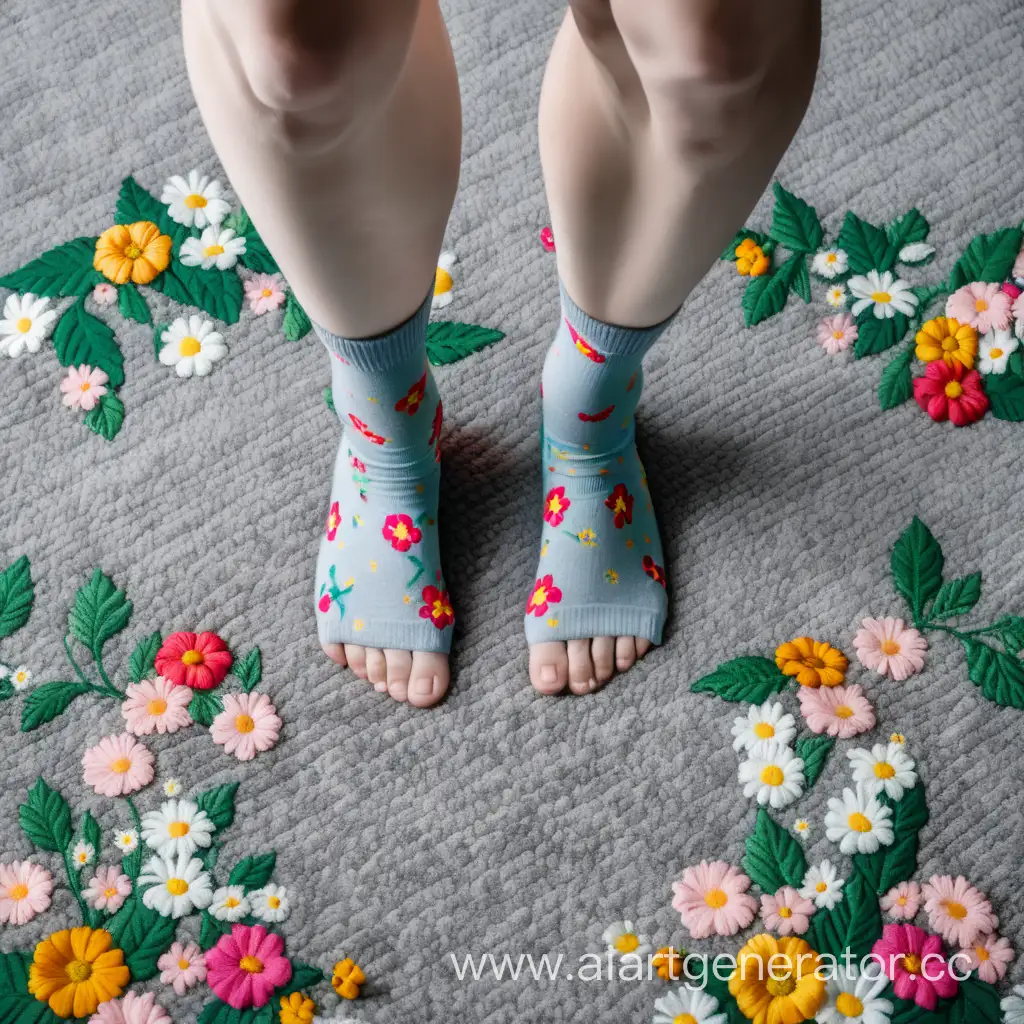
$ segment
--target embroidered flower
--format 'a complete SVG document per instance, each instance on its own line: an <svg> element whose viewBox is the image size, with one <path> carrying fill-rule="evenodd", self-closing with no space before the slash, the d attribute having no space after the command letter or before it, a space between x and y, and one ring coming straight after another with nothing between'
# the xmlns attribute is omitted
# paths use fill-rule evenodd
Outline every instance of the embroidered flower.
<svg viewBox="0 0 1024 1024"><path fill-rule="evenodd" d="M149 859L138 879L139 886L148 886L143 893L143 903L163 916L177 919L190 913L195 909L205 909L212 900L212 889L211 880L200 859L185 854L174 857L153 856Z"/></svg>
<svg viewBox="0 0 1024 1024"><path fill-rule="evenodd" d="M208 910L214 918L221 921L235 922L249 915L251 907L243 885L229 885L217 889L214 893Z"/></svg>
<svg viewBox="0 0 1024 1024"><path fill-rule="evenodd" d="M195 985L206 980L207 973L204 955L198 946L192 943L185 944L175 941L158 959L157 966L161 972L160 980L163 984L171 985L175 993L180 996L184 994Z"/></svg>
<svg viewBox="0 0 1024 1024"><path fill-rule="evenodd" d="M9 680L11 684L16 691L24 691L29 685L31 681L32 675L31 671L24 665L19 665L10 673Z"/></svg>
<svg viewBox="0 0 1024 1024"><path fill-rule="evenodd" d="M619 921L612 924L603 932L602 939L606 945L608 952L617 957L632 955L644 959L652 950L649 938L637 932L632 921Z"/></svg>
<svg viewBox="0 0 1024 1024"><path fill-rule="evenodd" d="M533 590L526 604L526 616L532 614L539 618L543 617L547 612L550 604L558 604L562 598L562 592L554 583L552 574L548 574L537 579Z"/></svg>
<svg viewBox="0 0 1024 1024"><path fill-rule="evenodd" d="M114 832L113 843L116 848L120 850L122 854L127 854L133 852L138 846L139 841L137 832L133 829L125 829Z"/></svg>
<svg viewBox="0 0 1024 1024"><path fill-rule="evenodd" d="M817 251L812 261L812 269L815 274L824 279L831 280L846 273L848 268L848 254L843 250L836 247Z"/></svg>
<svg viewBox="0 0 1024 1024"><path fill-rule="evenodd" d="M924 376L915 378L913 382L914 396L918 404L933 420L942 421L949 419L956 426L968 425L982 418L989 408L989 401L984 392L980 374L975 370L965 371L959 363L950 368L945 362L938 361L929 364Z"/></svg>
<svg viewBox="0 0 1024 1024"><path fill-rule="evenodd" d="M813 831L813 825L806 819L802 818L798 818L793 821L792 831L795 836L802 841L806 842Z"/></svg>
<svg viewBox="0 0 1024 1024"><path fill-rule="evenodd" d="M32 292L21 296L14 294L8 296L4 304L3 316L0 320L0 354L5 354L12 358L20 356L23 351L34 353L39 351L43 340L47 337L57 316L56 311L48 310L49 298L37 298Z"/></svg>
<svg viewBox="0 0 1024 1024"><path fill-rule="evenodd" d="M836 355L850 347L858 339L858 329L850 313L845 312L820 320L817 330L817 341L829 355Z"/></svg>
<svg viewBox="0 0 1024 1024"><path fill-rule="evenodd" d="M340 997L350 1000L357 998L359 994L359 988L365 981L365 975L361 968L350 958L345 958L334 965L331 981L332 988Z"/></svg>
<svg viewBox="0 0 1024 1024"><path fill-rule="evenodd" d="M825 294L825 301L831 306L835 308L841 308L845 306L847 299L847 293L846 288L842 285L836 285L829 288Z"/></svg>
<svg viewBox="0 0 1024 1024"><path fill-rule="evenodd" d="M130 281L142 285L151 283L169 265L172 240L169 235L162 234L156 224L148 221L140 221L129 225L114 225L103 232L97 239L93 263L94 268L115 284L122 285Z"/></svg>
<svg viewBox="0 0 1024 1024"><path fill-rule="evenodd" d="M54 932L36 945L29 970L27 989L39 1001L47 1004L55 1016L66 1019L86 1017L94 1013L101 1002L119 997L130 980L130 972L124 961L123 951L113 945L111 934L106 930L83 926Z"/></svg>
<svg viewBox="0 0 1024 1024"><path fill-rule="evenodd" d="M326 525L326 537L329 542L334 542L339 527L341 523L341 516L339 502L334 501L331 505Z"/></svg>
<svg viewBox="0 0 1024 1024"><path fill-rule="evenodd" d="M634 497L628 493L626 486L620 483L615 486L610 495L606 498L604 503L607 508L613 512L615 529L621 529L628 524L632 524L632 516Z"/></svg>
<svg viewBox="0 0 1024 1024"><path fill-rule="evenodd" d="M235 1009L259 1008L268 1003L275 989L287 983L292 978L292 965L284 954L284 940L278 935L269 932L260 925L248 926L236 923L229 934L224 934L206 954L207 981L216 996Z"/></svg>
<svg viewBox="0 0 1024 1024"><path fill-rule="evenodd" d="M279 308L286 298L284 278L279 274L258 273L244 280L243 285L245 297L252 312L258 316Z"/></svg>
<svg viewBox="0 0 1024 1024"><path fill-rule="evenodd" d="M888 891L879 901L880 909L893 919L910 921L917 915L921 901L921 889L917 882L911 881L902 881Z"/></svg>
<svg viewBox="0 0 1024 1024"><path fill-rule="evenodd" d="M962 876L936 876L931 877L922 887L926 910L931 927L951 944L963 947L971 946L982 934L994 931L998 926L998 918L984 895Z"/></svg>
<svg viewBox="0 0 1024 1024"><path fill-rule="evenodd" d="M746 797L755 797L758 803L778 809L789 805L802 794L805 780L803 769L805 763L788 747L779 743L768 743L761 749L750 753L746 761L739 765L739 781L744 787L743 792Z"/></svg>
<svg viewBox="0 0 1024 1024"><path fill-rule="evenodd" d="M980 936L970 947L961 950L967 957L966 965L969 970L976 971L978 976L982 981L994 985L1003 979L1007 972L1008 966L1016 956L1008 938L998 936L993 933Z"/></svg>
<svg viewBox="0 0 1024 1024"><path fill-rule="evenodd" d="M414 523L411 517L406 514L390 514L385 519L381 533L395 551L406 552L415 544L419 543L422 537L422 532Z"/></svg>
<svg viewBox="0 0 1024 1024"><path fill-rule="evenodd" d="M565 512L571 507L571 500L565 496L565 489L563 485L550 490L545 500L543 519L555 528L563 521Z"/></svg>
<svg viewBox="0 0 1024 1024"><path fill-rule="evenodd" d="M895 835L892 823L892 811L870 795L864 785L858 785L856 791L845 787L841 798L830 798L828 802L829 809L825 816L826 836L828 840L839 844L841 852L848 854L872 854L880 847L892 845Z"/></svg>
<svg viewBox="0 0 1024 1024"><path fill-rule="evenodd" d="M289 995L280 997L279 1003L280 1009L279 1014L280 1024L311 1024L315 1020L316 1006L313 1000L307 997L301 992L293 992Z"/></svg>
<svg viewBox="0 0 1024 1024"><path fill-rule="evenodd" d="M889 983L885 976L878 977L874 969L871 974L861 974L855 967L849 966L835 972L826 982L826 1002L816 1015L817 1024L890 1024L890 1015L895 1011L892 1002L880 997Z"/></svg>
<svg viewBox="0 0 1024 1024"><path fill-rule="evenodd" d="M181 244L178 255L182 264L191 267L200 267L205 270L216 268L223 272L234 267L239 257L246 252L246 240L242 237L237 237L233 229L221 229L216 226L209 226L204 230L199 238L189 237Z"/></svg>
<svg viewBox="0 0 1024 1024"><path fill-rule="evenodd" d="M663 587L667 589L667 581L664 568L656 563L650 555L644 555L642 559L642 567L646 575Z"/></svg>
<svg viewBox="0 0 1024 1024"><path fill-rule="evenodd" d="M889 270L881 273L872 269L865 275L854 276L848 282L850 290L856 300L852 307L852 312L855 317L865 310L871 308L876 319L891 319L897 312L909 317L913 314L918 304L918 299L907 282L895 277Z"/></svg>
<svg viewBox="0 0 1024 1024"><path fill-rule="evenodd" d="M170 635L163 643L155 658L155 671L176 685L183 685L193 689L212 689L221 683L232 666L233 658L224 641L216 633L205 631L198 634L193 632L177 632Z"/></svg>
<svg viewBox="0 0 1024 1024"><path fill-rule="evenodd" d="M773 894L762 894L761 899L761 915L765 928L782 936L805 933L809 926L809 919L816 909L813 901L803 896L794 888L784 885Z"/></svg>
<svg viewBox="0 0 1024 1024"><path fill-rule="evenodd" d="M101 865L83 890L82 895L93 909L100 910L113 914L120 908L131 893L132 887L130 879L115 867Z"/></svg>
<svg viewBox="0 0 1024 1024"><path fill-rule="evenodd" d="M539 233L539 239L543 249L548 253L555 252L555 242L553 232L550 226L544 226Z"/></svg>
<svg viewBox="0 0 1024 1024"><path fill-rule="evenodd" d="M214 742L224 747L226 753L234 755L238 760L245 761L252 760L257 753L271 749L277 741L282 722L268 696L254 693L226 694L223 700L224 709L213 720L210 731Z"/></svg>
<svg viewBox="0 0 1024 1024"><path fill-rule="evenodd" d="M812 900L818 909L833 909L843 898L843 888L846 880L840 878L836 869L829 860L824 859L817 865L812 865L805 874L802 885L799 891L800 895Z"/></svg>
<svg viewBox="0 0 1024 1024"><path fill-rule="evenodd" d="M891 743L877 744L870 751L859 748L850 749L846 752L852 766L854 781L865 788L869 795L876 796L883 792L894 801L899 801L906 791L916 786L915 762L904 751L901 745Z"/></svg>
<svg viewBox="0 0 1024 1024"><path fill-rule="evenodd" d="M796 736L796 727L793 715L786 713L780 701L769 700L760 706L752 705L746 714L735 718L731 733L734 738L733 749L737 751L761 752L769 744L774 742L788 746Z"/></svg>
<svg viewBox="0 0 1024 1024"><path fill-rule="evenodd" d="M974 328L969 324L945 317L936 317L924 323L915 336L915 351L918 359L925 363L943 360L949 367L958 362L968 369L972 368L978 348L978 336Z"/></svg>
<svg viewBox="0 0 1024 1024"><path fill-rule="evenodd" d="M946 316L971 325L978 332L983 334L995 329L1005 329L1010 326L1011 308L1010 298L1001 289L999 283L973 282L962 287L949 296L946 305Z"/></svg>
<svg viewBox="0 0 1024 1024"><path fill-rule="evenodd" d="M903 619L888 617L883 619L865 618L854 638L853 643L858 659L865 668L876 671L883 676L890 675L898 682L921 670L924 665L924 653L927 649L927 642L917 630L905 625Z"/></svg>
<svg viewBox="0 0 1024 1024"><path fill-rule="evenodd" d="M16 926L24 925L50 907L54 885L52 874L40 865L27 861L16 861L6 864L0 864L0 924Z"/></svg>
<svg viewBox="0 0 1024 1024"><path fill-rule="evenodd" d="M271 923L277 923L286 919L290 912L290 904L285 887L269 883L264 886L250 893L249 900L252 914L259 919Z"/></svg>
<svg viewBox="0 0 1024 1024"><path fill-rule="evenodd" d="M161 856L167 858L183 855L191 857L199 848L208 848L211 844L216 827L205 811L200 809L197 803L186 799L172 799L163 803L159 810L147 812L141 819L142 837L146 844Z"/></svg>
<svg viewBox="0 0 1024 1024"><path fill-rule="evenodd" d="M154 776L154 757L148 749L127 733L103 738L99 743L85 752L82 759L84 781L102 796L113 797L129 795L149 784Z"/></svg>
<svg viewBox="0 0 1024 1024"><path fill-rule="evenodd" d="M701 939L713 935L730 936L747 927L756 917L758 903L748 892L751 883L750 878L724 861L701 861L698 865L686 867L680 880L672 883L673 894L672 907L680 913L682 923L694 938Z"/></svg>
<svg viewBox="0 0 1024 1024"><path fill-rule="evenodd" d="M410 387L406 395L397 401L394 407L397 412L406 413L411 416L418 412L425 394L427 377L426 373Z"/></svg>
<svg viewBox="0 0 1024 1024"><path fill-rule="evenodd" d="M421 596L423 604L419 610L419 617L427 619L439 630L453 624L455 619L452 603L447 591L431 585L429 585L423 589Z"/></svg>
<svg viewBox="0 0 1024 1024"><path fill-rule="evenodd" d="M120 999L111 999L100 1003L96 1011L89 1019L88 1024L172 1024L171 1019L164 1008L155 1002L155 994L151 992L142 994L130 991Z"/></svg>
<svg viewBox="0 0 1024 1024"><path fill-rule="evenodd" d="M686 954L685 949L665 946L658 949L652 958L651 963L659 977L665 981L675 981L681 977L683 970L683 964Z"/></svg>
<svg viewBox="0 0 1024 1024"><path fill-rule="evenodd" d="M129 683L126 689L126 698L121 706L121 713L126 722L127 731L137 736L149 735L155 732L160 734L172 733L193 723L188 708L192 696L187 688L177 687L167 679L158 676L152 680L143 679L138 683Z"/></svg>
<svg viewBox="0 0 1024 1024"><path fill-rule="evenodd" d="M60 383L60 390L63 395L62 402L66 407L74 409L80 408L86 411L92 410L107 391L108 374L98 368L94 368L87 364L83 364L77 367L70 367Z"/></svg>
<svg viewBox="0 0 1024 1024"><path fill-rule="evenodd" d="M858 683L847 686L812 688L802 687L798 694L802 714L812 732L847 739L875 728L876 719L873 707L864 695L863 689Z"/></svg>
<svg viewBox="0 0 1024 1024"><path fill-rule="evenodd" d="M79 840L72 849L71 860L80 868L91 864L95 858L95 849L93 845L83 840Z"/></svg>
<svg viewBox="0 0 1024 1024"><path fill-rule="evenodd" d="M374 444L379 445L385 444L389 439L372 431L363 421L349 412L348 417L355 429Z"/></svg>
<svg viewBox="0 0 1024 1024"><path fill-rule="evenodd" d="M172 778L165 781L163 785L163 790L166 796L171 797L175 797L179 795L182 789L182 785L178 779Z"/></svg>
<svg viewBox="0 0 1024 1024"><path fill-rule="evenodd" d="M431 302L432 308L444 308L453 301L453 278L451 272L457 260L456 254L449 251L443 251L439 256L436 268L434 288Z"/></svg>
<svg viewBox="0 0 1024 1024"><path fill-rule="evenodd" d="M686 985L682 985L654 1002L655 1013L652 1024L728 1024L728 1014L717 1012L719 1004L718 1000L706 992Z"/></svg>
<svg viewBox="0 0 1024 1024"><path fill-rule="evenodd" d="M113 285L104 282L96 285L92 292L93 301L100 307L105 307L113 305L118 299L118 291Z"/></svg>
<svg viewBox="0 0 1024 1024"><path fill-rule="evenodd" d="M958 991L958 983L951 975L948 964L942 954L942 943L939 935L930 935L922 929L910 924L886 924L882 936L874 945L871 952L881 965L886 976L892 980L894 993L898 998L914 1002L925 1010L934 1011L940 998L952 998Z"/></svg>
<svg viewBox="0 0 1024 1024"><path fill-rule="evenodd" d="M795 676L799 684L806 687L837 686L844 681L848 663L847 657L827 643L804 636L782 644L775 651L775 662L785 676Z"/></svg>
<svg viewBox="0 0 1024 1024"><path fill-rule="evenodd" d="M825 981L818 975L819 957L804 939L792 936L777 939L766 932L754 936L741 948L737 956L737 965L729 980L729 990L736 999L740 1012L758 1024L794 1024L799 1021L812 1020L825 1001Z"/></svg>
<svg viewBox="0 0 1024 1024"><path fill-rule="evenodd" d="M984 374L1002 374L1006 372L1010 356L1019 348L1019 340L1013 336L1009 330L995 330L983 335L980 344L980 356L977 369Z"/></svg>
<svg viewBox="0 0 1024 1024"><path fill-rule="evenodd" d="M159 359L163 365L173 366L178 377L207 376L211 371L214 363L228 353L222 335L213 330L213 323L197 315L192 315L187 318L176 318L163 334L163 343L160 348Z"/></svg>
<svg viewBox="0 0 1024 1024"><path fill-rule="evenodd" d="M168 214L174 221L189 227L195 226L201 229L209 224L218 225L230 212L230 205L223 197L223 190L219 180L212 180L193 168L186 178L179 175L171 176L164 185L161 200L168 208Z"/></svg>
<svg viewBox="0 0 1024 1024"><path fill-rule="evenodd" d="M1002 1000L999 1006L1003 1012L1003 1024L1024 1024L1024 985L1018 985L1013 989L1013 993ZM1024 267L1021 267L1022 275L1024 277ZM1018 262L1022 259L1018 255Z"/></svg>
<svg viewBox="0 0 1024 1024"><path fill-rule="evenodd" d="M736 271L741 275L754 277L761 276L768 272L771 262L761 247L750 237L743 239L734 251Z"/></svg>

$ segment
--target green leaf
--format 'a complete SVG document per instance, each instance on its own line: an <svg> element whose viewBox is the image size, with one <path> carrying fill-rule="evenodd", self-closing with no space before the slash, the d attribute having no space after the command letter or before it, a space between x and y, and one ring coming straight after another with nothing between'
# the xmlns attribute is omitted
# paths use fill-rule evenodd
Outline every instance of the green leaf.
<svg viewBox="0 0 1024 1024"><path fill-rule="evenodd" d="M70 306L59 320L53 334L53 345L59 361L64 367L77 367L84 364L100 368L108 375L110 387L120 387L124 383L123 355L111 328L85 310L84 303L80 300Z"/></svg>
<svg viewBox="0 0 1024 1024"><path fill-rule="evenodd" d="M90 684L73 681L53 681L34 688L28 693L23 704L20 728L22 732L30 732L42 725L51 721L66 711L72 702L80 696L94 689Z"/></svg>
<svg viewBox="0 0 1024 1024"><path fill-rule="evenodd" d="M927 1011L920 1007L914 1002L900 999L895 994L891 984L883 991L882 996L893 1004L894 1010L890 1018L890 1024L948 1024L941 1001L935 1012Z"/></svg>
<svg viewBox="0 0 1024 1024"><path fill-rule="evenodd" d="M286 339L295 342L306 336L312 329L312 322L290 288L286 296L283 329Z"/></svg>
<svg viewBox="0 0 1024 1024"><path fill-rule="evenodd" d="M28 981L30 968L33 958L32 953L18 951L0 955L0 1024L62 1024L61 1018L56 1017L45 1002L41 1002L28 992Z"/></svg>
<svg viewBox="0 0 1024 1024"><path fill-rule="evenodd" d="M0 638L10 636L25 625L31 613L34 600L34 584L31 578L30 560L26 555L22 555L0 573Z"/></svg>
<svg viewBox="0 0 1024 1024"><path fill-rule="evenodd" d="M184 305L197 307L211 316L228 324L238 323L243 300L243 288L240 277L232 271L204 270L200 267L189 267L175 259L163 274L154 279L149 286Z"/></svg>
<svg viewBox="0 0 1024 1024"><path fill-rule="evenodd" d="M504 338L503 332L476 325L447 321L437 321L429 324L427 331L427 353L430 363L436 366L449 364L462 359Z"/></svg>
<svg viewBox="0 0 1024 1024"><path fill-rule="evenodd" d="M118 307L122 316L142 324L148 324L152 322L152 317L147 303L134 284L130 281L118 287Z"/></svg>
<svg viewBox="0 0 1024 1024"><path fill-rule="evenodd" d="M127 225L139 221L149 221L155 223L163 234L170 235L176 248L190 233L188 227L175 221L170 217L167 206L141 186L132 176L123 180L115 210L115 219L118 224Z"/></svg>
<svg viewBox="0 0 1024 1024"><path fill-rule="evenodd" d="M7 700L13 697L17 691L16 691L11 683L8 679L0 679L0 701Z"/></svg>
<svg viewBox="0 0 1024 1024"><path fill-rule="evenodd" d="M200 793L196 798L196 802L199 808L205 812L212 822L217 832L229 827L234 822L235 810L235 798L239 783L233 782L220 785Z"/></svg>
<svg viewBox="0 0 1024 1024"><path fill-rule="evenodd" d="M979 640L964 636L962 640L966 653L969 679L980 687L984 697L1000 705L1024 709L1024 663L1012 655L994 648Z"/></svg>
<svg viewBox="0 0 1024 1024"><path fill-rule="evenodd" d="M975 237L950 272L948 284L950 290L955 290L970 282L981 282L1000 283L1008 277L1021 246L1022 233L1019 227L1003 229L992 233Z"/></svg>
<svg viewBox="0 0 1024 1024"><path fill-rule="evenodd" d="M948 1008L948 1024L1000 1024L1002 1018L999 992L994 986L973 976L960 983L957 995Z"/></svg>
<svg viewBox="0 0 1024 1024"><path fill-rule="evenodd" d="M811 302L811 288L809 275L807 265L805 260L801 260L794 275L791 285L792 291L802 299L806 303Z"/></svg>
<svg viewBox="0 0 1024 1024"><path fill-rule="evenodd" d="M258 889L267 884L270 880L276 864L276 853L272 852L265 854L245 857L240 860L231 871L228 885L242 885L248 890Z"/></svg>
<svg viewBox="0 0 1024 1024"><path fill-rule="evenodd" d="M223 709L223 705L221 699L215 692L207 690L194 690L192 698L188 706L189 713L195 723L208 727L212 724L213 720Z"/></svg>
<svg viewBox="0 0 1024 1024"><path fill-rule="evenodd" d="M930 228L928 222L917 208L913 208L893 221L885 229L887 237L891 245L897 252L909 244L926 241Z"/></svg>
<svg viewBox="0 0 1024 1024"><path fill-rule="evenodd" d="M275 1014L276 999L269 1002L259 1009L250 1008L246 1009L235 1009L215 998L202 1009L196 1024L272 1024L279 1019Z"/></svg>
<svg viewBox="0 0 1024 1024"><path fill-rule="evenodd" d="M276 274L280 272L279 267L267 248L246 210L242 207L237 213L228 218L224 226L233 229L237 235L246 238L246 251L238 258L241 264L255 273Z"/></svg>
<svg viewBox="0 0 1024 1024"><path fill-rule="evenodd" d="M697 680L691 687L692 692L710 692L731 702L748 701L755 704L761 704L771 695L780 691L789 684L789 680L771 659L755 656L745 656L720 664L714 672Z"/></svg>
<svg viewBox="0 0 1024 1024"><path fill-rule="evenodd" d="M914 348L907 347L893 357L883 370L878 389L878 395L881 408L887 410L894 408L910 399L913 395L913 381L911 366L914 356Z"/></svg>
<svg viewBox="0 0 1024 1024"><path fill-rule="evenodd" d="M834 747L835 741L827 736L814 736L798 739L795 745L795 754L804 761L804 770L806 789L810 789L820 776Z"/></svg>
<svg viewBox="0 0 1024 1024"><path fill-rule="evenodd" d="M325 403L332 413L336 414L336 410L333 399L333 392L331 387L328 386L323 389L323 397Z"/></svg>
<svg viewBox="0 0 1024 1024"><path fill-rule="evenodd" d="M751 327L780 312L784 308L791 286L801 267L806 268L803 254L795 254L788 259L774 272L751 279L744 292L742 304L746 326Z"/></svg>
<svg viewBox="0 0 1024 1024"><path fill-rule="evenodd" d="M982 577L980 572L975 572L967 576L956 578L943 584L929 613L930 619L945 619L965 614L975 606L980 598Z"/></svg>
<svg viewBox="0 0 1024 1024"><path fill-rule="evenodd" d="M171 325L167 323L162 323L154 327L153 338L154 357L159 362L159 355L164 343L163 338L166 332Z"/></svg>
<svg viewBox="0 0 1024 1024"><path fill-rule="evenodd" d="M752 880L765 894L773 894L784 885L800 888L807 870L806 857L798 841L775 821L764 807L758 810L754 831L746 840L746 852L742 862L743 869Z"/></svg>
<svg viewBox="0 0 1024 1024"><path fill-rule="evenodd" d="M72 842L73 836L70 806L60 793L50 788L40 776L29 791L26 802L19 806L19 822L28 839L42 850L63 854Z"/></svg>
<svg viewBox="0 0 1024 1024"><path fill-rule="evenodd" d="M768 235L745 228L737 232L732 240L719 257L720 261L732 262L736 260L736 249L745 239L750 239L760 246L767 256L774 252L774 244Z"/></svg>
<svg viewBox="0 0 1024 1024"><path fill-rule="evenodd" d="M895 837L892 845L881 847L871 855L855 854L852 859L855 870L877 894L882 895L900 882L909 880L917 870L918 834L929 819L924 785L919 781L914 788L905 791L900 801L896 802L883 795L879 800L892 809L892 823Z"/></svg>
<svg viewBox="0 0 1024 1024"><path fill-rule="evenodd" d="M132 604L127 598L124 590L118 589L110 578L97 567L89 582L77 590L73 607L69 617L69 627L72 634L96 656L107 640L125 628L132 614Z"/></svg>
<svg viewBox="0 0 1024 1024"><path fill-rule="evenodd" d="M877 319L870 308L862 313L857 322L858 336L854 346L854 358L859 359L868 355L878 354L892 348L905 337L910 322L904 314L897 312L890 318Z"/></svg>
<svg viewBox="0 0 1024 1024"><path fill-rule="evenodd" d="M162 639L160 631L155 631L149 635L139 640L130 656L128 670L130 680L134 683L138 683L151 675L154 671L155 657L161 647Z"/></svg>
<svg viewBox="0 0 1024 1024"><path fill-rule="evenodd" d="M813 253L821 243L823 234L819 218L813 207L775 182L773 186L775 201L770 235L776 241L796 253Z"/></svg>
<svg viewBox="0 0 1024 1024"><path fill-rule="evenodd" d="M289 981L275 990L274 1000L275 1004L279 996L288 995L296 991L309 989L324 980L324 972L313 965L298 961L292 961L292 976Z"/></svg>
<svg viewBox="0 0 1024 1024"><path fill-rule="evenodd" d="M726 1014L727 1024L749 1024L749 1019L740 1011L734 996L730 993L728 981L719 980L714 974L714 964L712 959L707 963L706 979L703 986L703 991L717 999L719 1004L716 1012Z"/></svg>
<svg viewBox="0 0 1024 1024"><path fill-rule="evenodd" d="M145 905L138 895L133 894L105 925L115 944L123 950L126 964L129 968L133 981L146 981L158 973L157 960L173 942L177 924L175 919L163 916Z"/></svg>
<svg viewBox="0 0 1024 1024"><path fill-rule="evenodd" d="M231 929L231 923L219 921L210 914L208 910L204 910L201 918L199 938L199 945L205 951L213 947L223 935L228 934Z"/></svg>
<svg viewBox="0 0 1024 1024"><path fill-rule="evenodd" d="M261 653L259 647L254 647L245 657L234 661L231 671L239 680L245 693L251 692L259 683L262 677L262 670Z"/></svg>
<svg viewBox="0 0 1024 1024"><path fill-rule="evenodd" d="M109 391L99 399L98 404L86 414L83 421L87 427L97 434L109 441L115 437L121 428L125 414L125 406L113 392Z"/></svg>
<svg viewBox="0 0 1024 1024"><path fill-rule="evenodd" d="M1024 378L1007 373L998 375L990 374L984 378L984 388L989 399L992 415L998 419L1014 422L1024 422Z"/></svg>
<svg viewBox="0 0 1024 1024"><path fill-rule="evenodd" d="M29 968L33 960L33 953L16 951L9 953L0 953L0 994L27 993L28 989Z"/></svg>
<svg viewBox="0 0 1024 1024"><path fill-rule="evenodd" d="M838 244L848 255L850 269L857 274L865 274L874 269L880 272L892 269L896 261L898 250L890 241L885 231L859 218L851 212L847 212L838 239Z"/></svg>
<svg viewBox="0 0 1024 1024"><path fill-rule="evenodd" d="M84 841L91 845L97 854L101 851L102 845L102 837L100 827L98 823L90 811L86 810L82 819L81 830Z"/></svg>
<svg viewBox="0 0 1024 1024"><path fill-rule="evenodd" d="M1017 654L1024 649L1024 617L1011 615L1001 617L995 625L998 629L1000 638L1008 651L1012 654Z"/></svg>
<svg viewBox="0 0 1024 1024"><path fill-rule="evenodd" d="M870 953L873 945L882 934L882 921L877 896L861 874L854 872L847 880L843 889L843 900L830 910L820 909L812 916L809 929L804 937L818 954L829 954L840 959L848 949L858 960Z"/></svg>
<svg viewBox="0 0 1024 1024"><path fill-rule="evenodd" d="M97 238L80 237L49 250L17 270L0 278L0 285L23 294L28 293L53 298L60 297L85 296L97 283L106 280L93 266Z"/></svg>
<svg viewBox="0 0 1024 1024"><path fill-rule="evenodd" d="M895 588L907 602L911 609L915 623L923 618L927 606L937 595L941 586L944 561L940 545L922 521L915 516L911 523L900 536L894 546L891 558L891 572Z"/></svg>

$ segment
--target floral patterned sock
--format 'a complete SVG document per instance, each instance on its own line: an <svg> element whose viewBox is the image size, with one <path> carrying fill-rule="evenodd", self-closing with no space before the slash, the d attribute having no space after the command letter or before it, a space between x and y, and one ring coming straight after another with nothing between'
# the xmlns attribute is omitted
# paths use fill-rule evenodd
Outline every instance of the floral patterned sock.
<svg viewBox="0 0 1024 1024"><path fill-rule="evenodd" d="M542 544L536 580L526 605L525 627L528 643L610 636L638 636L659 644L668 606L661 545L644 472L634 442L634 413L643 387L642 358L669 322L642 329L624 328L598 321L580 310L562 288L563 321L545 360L542 382L543 418L542 446L544 489Z"/></svg>
<svg viewBox="0 0 1024 1024"><path fill-rule="evenodd" d="M318 632L322 643L350 643L377 648L438 652L449 651L454 613L441 575L437 527L442 406L426 359L425 340L430 308L429 297L417 313L402 325L379 337L356 340L339 337L316 325L316 332L331 353L333 402L344 429L335 465L330 507L317 565L316 588Z"/></svg>

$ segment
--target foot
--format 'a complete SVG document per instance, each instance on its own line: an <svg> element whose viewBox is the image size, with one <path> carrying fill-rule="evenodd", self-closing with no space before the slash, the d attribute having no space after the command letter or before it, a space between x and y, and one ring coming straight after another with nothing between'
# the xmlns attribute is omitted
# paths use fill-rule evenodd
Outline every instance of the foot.
<svg viewBox="0 0 1024 1024"><path fill-rule="evenodd" d="M450 680L447 655L431 652L368 648L353 644L323 644L323 650L330 659L341 667L348 667L361 679L369 681L378 693L385 693L399 702L407 702L416 707L425 708L438 703L447 692Z"/></svg>
<svg viewBox="0 0 1024 1024"><path fill-rule="evenodd" d="M554 695L564 692L567 686L574 694L581 695L596 691L612 679L616 672L626 672L651 649L652 643L644 637L621 636L554 642L543 642L530 646L529 670L531 682L538 691L546 695Z"/></svg>

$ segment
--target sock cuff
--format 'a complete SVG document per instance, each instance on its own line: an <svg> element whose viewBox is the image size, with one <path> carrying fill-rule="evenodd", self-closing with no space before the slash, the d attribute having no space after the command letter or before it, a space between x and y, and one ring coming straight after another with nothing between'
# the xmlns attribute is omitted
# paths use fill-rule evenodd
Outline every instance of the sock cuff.
<svg viewBox="0 0 1024 1024"><path fill-rule="evenodd" d="M340 337L314 322L312 327L329 351L360 371L374 374L391 372L406 363L411 357L424 350L433 292L432 286L424 301L416 312L407 320L391 330L374 337L355 339Z"/></svg>
<svg viewBox="0 0 1024 1024"><path fill-rule="evenodd" d="M564 285L560 282L562 313L573 329L587 341L595 344L602 353L621 356L644 353L664 331L676 314L672 314L660 323L645 328L631 328L605 323L584 312L569 295Z"/></svg>

